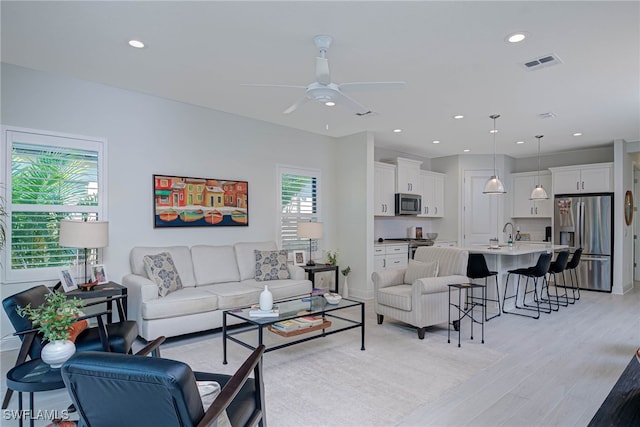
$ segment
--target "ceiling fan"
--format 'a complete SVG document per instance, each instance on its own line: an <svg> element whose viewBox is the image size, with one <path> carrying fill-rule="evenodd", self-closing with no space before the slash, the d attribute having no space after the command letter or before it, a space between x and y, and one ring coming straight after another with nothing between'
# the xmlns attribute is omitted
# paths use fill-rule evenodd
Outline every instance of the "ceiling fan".
<svg viewBox="0 0 640 427"><path fill-rule="evenodd" d="M373 90L393 90L402 89L406 86L405 82L400 81L378 82L354 82L338 84L332 82L330 73L328 60L326 54L333 40L331 36L325 35L315 35L314 42L319 52L315 65L315 75L316 81L307 86L274 84L246 84L242 86L271 87L280 87L305 89L305 95L286 109L283 113L290 114L309 101L314 101L322 103L328 106L340 105L350 109L358 116L365 116L373 112L346 94L349 92Z"/></svg>

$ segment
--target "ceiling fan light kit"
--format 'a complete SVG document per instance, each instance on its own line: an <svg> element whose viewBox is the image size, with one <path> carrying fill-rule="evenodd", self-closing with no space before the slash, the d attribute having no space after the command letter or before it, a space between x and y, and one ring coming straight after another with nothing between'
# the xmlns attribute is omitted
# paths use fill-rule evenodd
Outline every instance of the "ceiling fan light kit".
<svg viewBox="0 0 640 427"><path fill-rule="evenodd" d="M496 166L496 137L497 129L495 123L496 123L496 119L500 117L500 115L495 114L490 116L491 119L493 119L493 128L491 132L493 135L493 158L494 168L493 174L486 183L484 187L483 194L496 194L498 195L506 193L504 186L498 176Z"/></svg>
<svg viewBox="0 0 640 427"><path fill-rule="evenodd" d="M305 95L283 111L284 115L292 113L302 106L310 101L318 102L330 107L338 105L348 108L359 116L367 116L373 112L354 99L344 93L354 91L383 90L394 90L403 89L406 85L404 81L381 82L353 82L338 84L332 82L327 54L333 40L330 35L315 35L314 43L319 52L315 62L315 82L311 83L305 87L293 85L246 84L242 86L305 88Z"/></svg>

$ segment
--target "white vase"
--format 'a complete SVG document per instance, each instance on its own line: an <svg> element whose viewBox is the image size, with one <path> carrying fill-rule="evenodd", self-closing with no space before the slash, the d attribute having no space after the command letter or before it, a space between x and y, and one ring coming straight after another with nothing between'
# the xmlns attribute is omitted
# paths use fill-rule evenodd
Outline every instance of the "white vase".
<svg viewBox="0 0 640 427"><path fill-rule="evenodd" d="M72 356L76 349L75 345L72 341L66 340L57 340L48 343L41 349L41 359L53 368L60 368L64 362Z"/></svg>
<svg viewBox="0 0 640 427"><path fill-rule="evenodd" d="M343 298L347 298L349 297L348 280L347 276L345 276L342 293Z"/></svg>
<svg viewBox="0 0 640 427"><path fill-rule="evenodd" d="M265 284L264 290L261 292L259 301L260 309L264 311L271 310L273 306L273 297L272 293L268 290L268 286L266 285Z"/></svg>

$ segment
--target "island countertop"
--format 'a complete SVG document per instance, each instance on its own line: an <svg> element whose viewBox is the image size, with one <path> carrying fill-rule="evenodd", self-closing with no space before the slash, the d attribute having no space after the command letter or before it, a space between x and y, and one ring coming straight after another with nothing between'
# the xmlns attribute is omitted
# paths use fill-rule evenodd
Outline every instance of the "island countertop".
<svg viewBox="0 0 640 427"><path fill-rule="evenodd" d="M490 248L488 244L478 244L469 246L462 248L472 253L478 253L494 255L502 255L513 256L547 252L552 252L570 248L566 245L556 245L548 243L525 243L519 242L510 246L503 244L498 248Z"/></svg>

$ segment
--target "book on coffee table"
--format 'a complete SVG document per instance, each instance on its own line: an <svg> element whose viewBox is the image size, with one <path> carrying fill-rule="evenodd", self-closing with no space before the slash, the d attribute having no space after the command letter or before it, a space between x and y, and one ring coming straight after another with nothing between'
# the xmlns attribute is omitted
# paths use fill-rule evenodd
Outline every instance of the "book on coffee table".
<svg viewBox="0 0 640 427"><path fill-rule="evenodd" d="M250 308L249 312L249 316L252 317L278 317L279 315L279 307L276 305L273 306L271 310L261 310L259 306L260 305L254 305Z"/></svg>

